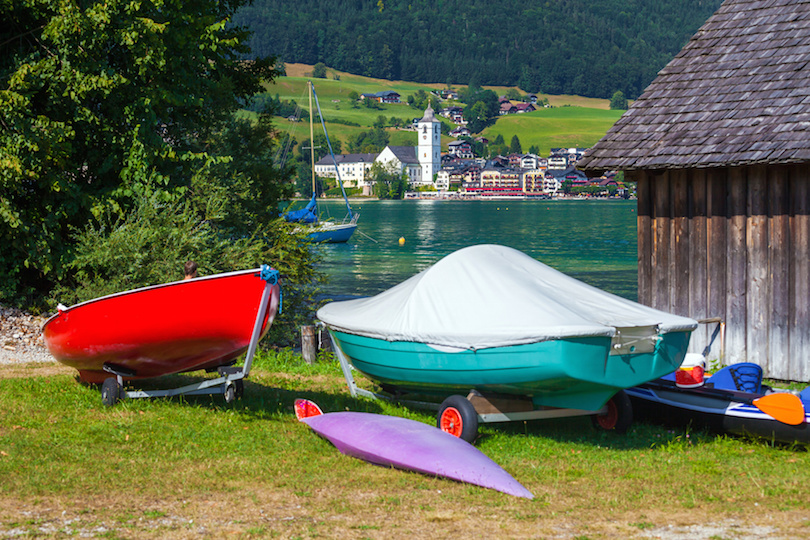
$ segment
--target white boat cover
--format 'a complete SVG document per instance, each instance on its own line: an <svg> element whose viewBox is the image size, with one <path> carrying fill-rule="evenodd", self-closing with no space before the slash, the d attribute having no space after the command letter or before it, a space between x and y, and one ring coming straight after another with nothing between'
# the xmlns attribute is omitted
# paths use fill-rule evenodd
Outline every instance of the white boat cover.
<svg viewBox="0 0 810 540"><path fill-rule="evenodd" d="M660 333L695 330L696 320L660 311L600 290L564 274L512 248L498 245L478 245L461 249L447 256L429 268L401 283L373 297L330 303L318 310L317 317L334 330L390 341L405 341L467 349L480 349L525 344L569 337L614 336L618 329L658 326Z"/></svg>

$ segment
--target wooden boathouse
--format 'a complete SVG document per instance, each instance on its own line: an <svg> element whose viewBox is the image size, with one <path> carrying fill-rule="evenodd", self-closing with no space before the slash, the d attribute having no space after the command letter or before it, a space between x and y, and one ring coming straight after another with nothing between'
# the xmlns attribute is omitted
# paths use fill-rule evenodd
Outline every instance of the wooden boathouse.
<svg viewBox="0 0 810 540"><path fill-rule="evenodd" d="M626 180L638 182L638 288L640 303L696 319L719 318L725 322L724 364L750 360L762 366L768 378L810 382L810 1L782 0L726 0L603 138L585 156L578 166L590 174L608 170L624 170ZM700 352L711 342L712 326L695 332L689 351ZM721 343L714 341L709 358L717 360Z"/></svg>

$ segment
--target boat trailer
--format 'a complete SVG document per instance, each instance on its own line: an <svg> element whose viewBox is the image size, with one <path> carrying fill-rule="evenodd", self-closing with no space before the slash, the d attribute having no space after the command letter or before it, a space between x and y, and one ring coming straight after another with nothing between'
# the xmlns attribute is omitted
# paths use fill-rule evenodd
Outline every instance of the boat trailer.
<svg viewBox="0 0 810 540"><path fill-rule="evenodd" d="M123 383L123 378L135 376L135 372L121 366L109 363L103 365L103 370L116 376L107 378L102 384L101 389L102 403L107 406L113 406L122 399L153 398L183 395L224 395L225 403L231 403L243 395L243 381L249 374L261 334L264 316L267 310L273 286L277 284L280 276L279 271L262 264L260 276L265 283L243 366L221 366L215 369L219 377L172 389L154 390L125 390Z"/></svg>
<svg viewBox="0 0 810 540"><path fill-rule="evenodd" d="M339 362L350 393L352 397L360 396L373 399L380 399L416 408L437 411L437 427L471 443L476 439L479 423L496 423L581 416L592 416L595 427L603 429L612 429L620 433L626 431L632 422L632 409L625 393L621 391L599 410L593 410L547 407L535 408L531 400L517 396L488 397L472 389L467 396L451 395L441 403L402 399L394 394L374 392L358 387L352 373L353 367L334 339L332 345Z"/></svg>

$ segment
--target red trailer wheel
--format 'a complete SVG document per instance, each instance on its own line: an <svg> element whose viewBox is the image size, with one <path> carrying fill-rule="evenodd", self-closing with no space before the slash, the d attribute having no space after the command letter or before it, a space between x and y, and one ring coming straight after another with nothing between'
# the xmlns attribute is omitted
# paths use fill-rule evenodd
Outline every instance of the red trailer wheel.
<svg viewBox="0 0 810 540"><path fill-rule="evenodd" d="M437 427L443 431L460 438L468 442L472 443L477 436L478 422L478 416L473 405L465 397L458 395L453 395L444 400L440 407L437 419Z"/></svg>
<svg viewBox="0 0 810 540"><path fill-rule="evenodd" d="M632 424L633 417L632 410L632 405L629 398L622 389L606 403L607 411L601 414L592 415L592 420L594 427L601 430L612 431L623 434L627 431Z"/></svg>

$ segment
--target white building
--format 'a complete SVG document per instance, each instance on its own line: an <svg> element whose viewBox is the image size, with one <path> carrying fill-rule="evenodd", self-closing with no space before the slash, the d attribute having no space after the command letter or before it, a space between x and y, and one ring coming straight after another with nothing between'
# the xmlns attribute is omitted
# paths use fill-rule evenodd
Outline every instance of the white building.
<svg viewBox="0 0 810 540"><path fill-rule="evenodd" d="M441 123L435 118L433 108L429 104L424 115L417 123L418 139L417 154L417 158L422 169L422 177L419 182L420 185L425 185L432 184L434 176L441 168L441 157L440 153L441 143Z"/></svg>
<svg viewBox="0 0 810 540"><path fill-rule="evenodd" d="M369 183L367 179L368 173L377 155L373 153L366 153L364 154L343 154L335 156L335 161L337 161L340 178L343 183L344 187L358 187L362 188ZM318 176L325 177L336 178L335 166L333 161L331 155L327 155L315 163L315 172Z"/></svg>
<svg viewBox="0 0 810 540"><path fill-rule="evenodd" d="M364 195L371 195L373 184L368 174L373 163L379 163L389 171L398 174L405 173L411 186L419 186L434 185L434 175L441 170L441 123L435 119L433 110L429 105L423 117L416 122L418 137L418 146L388 146L378 154L343 154L335 156L340 174L340 178L345 187L357 187L362 189ZM314 165L316 174L323 177L337 177L335 167L331 156L325 156Z"/></svg>

